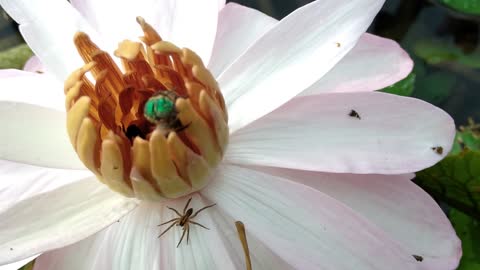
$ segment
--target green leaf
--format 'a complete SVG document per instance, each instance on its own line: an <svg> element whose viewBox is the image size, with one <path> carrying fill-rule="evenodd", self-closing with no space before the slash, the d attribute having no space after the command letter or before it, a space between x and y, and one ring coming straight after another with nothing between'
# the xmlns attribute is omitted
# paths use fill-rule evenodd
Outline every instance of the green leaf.
<svg viewBox="0 0 480 270"><path fill-rule="evenodd" d="M34 260L30 262L18 270L33 270L35 260Z"/></svg>
<svg viewBox="0 0 480 270"><path fill-rule="evenodd" d="M421 171L416 174L415 182L437 199L444 201L470 215L480 220L480 152L466 149L458 154L448 156L443 160L434 166Z"/></svg>
<svg viewBox="0 0 480 270"><path fill-rule="evenodd" d="M0 52L0 69L14 68L15 69L22 69L25 63L33 54L28 45L24 44L22 44L4 51Z"/></svg>
<svg viewBox="0 0 480 270"><path fill-rule="evenodd" d="M414 96L418 98L433 104L438 104L442 102L449 97L456 83L457 79L454 75L448 72L444 71L438 71L427 75L421 79L417 80Z"/></svg>
<svg viewBox="0 0 480 270"><path fill-rule="evenodd" d="M480 0L440 0L440 2L449 7L453 9L464 13L476 15L480 15Z"/></svg>
<svg viewBox="0 0 480 270"><path fill-rule="evenodd" d="M379 91L382 92L399 95L402 96L411 96L413 92L415 83L416 76L414 73L410 73L407 77L400 81Z"/></svg>
<svg viewBox="0 0 480 270"><path fill-rule="evenodd" d="M480 222L461 212L455 209L451 209L449 212L449 218L459 237L462 241L462 245L463 255L459 266L456 270L476 270L480 269Z"/></svg>

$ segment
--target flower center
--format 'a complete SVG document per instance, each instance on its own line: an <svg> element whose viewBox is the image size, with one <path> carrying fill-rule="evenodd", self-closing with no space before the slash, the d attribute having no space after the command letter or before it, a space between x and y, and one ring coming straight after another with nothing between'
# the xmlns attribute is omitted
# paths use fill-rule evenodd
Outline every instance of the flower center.
<svg viewBox="0 0 480 270"><path fill-rule="evenodd" d="M74 40L77 49L86 64L72 73L65 82L67 117L67 130L72 144L85 166L95 174L99 180L115 191L129 197L135 197L145 200L161 200L165 198L177 198L199 190L207 185L210 171L221 161L228 141L228 119L224 101L217 83L211 74L205 67L199 56L189 49L180 49L173 44L162 40L158 33L140 17L136 19L145 33L140 42L126 40L120 43L114 55L120 58L124 72L107 53L99 49L85 33L76 33ZM92 80L86 73L91 73Z"/></svg>

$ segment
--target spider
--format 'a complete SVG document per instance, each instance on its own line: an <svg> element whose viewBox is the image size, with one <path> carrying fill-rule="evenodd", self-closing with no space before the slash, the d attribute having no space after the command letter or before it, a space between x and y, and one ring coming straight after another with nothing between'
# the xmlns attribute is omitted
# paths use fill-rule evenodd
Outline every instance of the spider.
<svg viewBox="0 0 480 270"><path fill-rule="evenodd" d="M165 225L169 223L174 222L170 226L161 233L158 237L159 238L172 228L174 225L181 226L183 231L182 235L176 247L178 248L182 241L186 233L187 236L187 246L189 241L190 224L194 224L208 230L210 229L203 225L192 220L194 218L202 211L208 208L215 206L216 204L209 205L204 207L193 213L193 209L188 207L192 199L191 197L185 206L183 210L183 214L181 214L175 209L167 206L167 208L171 210L176 213L179 217L170 220L158 225L159 226Z"/></svg>

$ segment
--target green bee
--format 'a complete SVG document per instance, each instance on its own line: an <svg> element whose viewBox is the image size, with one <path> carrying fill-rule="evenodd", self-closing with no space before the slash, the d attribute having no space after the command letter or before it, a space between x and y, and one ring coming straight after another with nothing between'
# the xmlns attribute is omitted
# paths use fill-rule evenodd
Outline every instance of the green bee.
<svg viewBox="0 0 480 270"><path fill-rule="evenodd" d="M168 129L178 132L188 128L189 124L183 125L178 117L178 111L176 110L175 103L179 96L175 94L175 92L167 90L161 90L156 93L146 101L144 108L144 116L150 123L161 126Z"/></svg>

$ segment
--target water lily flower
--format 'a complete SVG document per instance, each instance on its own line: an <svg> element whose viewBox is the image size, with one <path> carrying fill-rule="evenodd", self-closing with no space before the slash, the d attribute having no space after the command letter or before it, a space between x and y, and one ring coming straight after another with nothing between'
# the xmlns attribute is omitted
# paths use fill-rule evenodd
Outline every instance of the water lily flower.
<svg viewBox="0 0 480 270"><path fill-rule="evenodd" d="M445 112L420 100L374 92L405 77L413 67L410 58L395 42L364 33L383 4L383 0L330 0L314 1L278 21L250 8L223 1L173 0L116 1L65 0L0 0L0 4L19 24L22 35L38 57L27 65L28 70L46 70L43 74L28 71L4 70L0 72L0 120L2 124L0 158L0 264L8 264L42 253L35 263L35 269L209 269L245 269L245 257L234 222L238 220L245 224L253 269L399 269L455 269L461 255L460 243L448 220L432 198L410 181L414 172L435 164L450 151L454 134L454 122ZM209 229L190 223L188 239L177 246L186 228L184 222L158 237L166 226L156 226L189 212L193 220ZM215 203L195 216L192 212Z"/></svg>

